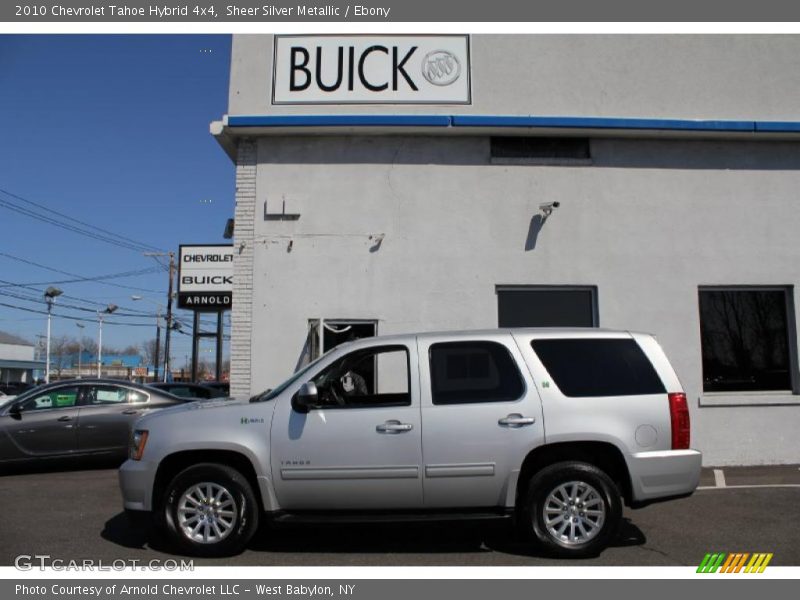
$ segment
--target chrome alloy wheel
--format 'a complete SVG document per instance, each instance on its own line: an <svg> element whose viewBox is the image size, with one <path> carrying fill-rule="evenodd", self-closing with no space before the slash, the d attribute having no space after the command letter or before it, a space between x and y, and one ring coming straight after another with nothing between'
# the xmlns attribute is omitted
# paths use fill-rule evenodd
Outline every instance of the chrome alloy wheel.
<svg viewBox="0 0 800 600"><path fill-rule="evenodd" d="M550 536L563 544L574 545L586 543L595 537L601 530L605 521L606 513L606 504L603 498L595 488L585 482L579 481L570 481L558 486L547 497L542 509L543 521Z"/></svg>
<svg viewBox="0 0 800 600"><path fill-rule="evenodd" d="M201 482L187 489L180 498L177 507L178 522L181 532L190 540L197 543L210 544L217 543L224 539L233 531L236 520L237 507L233 496L228 489L218 484L210 482Z"/></svg>

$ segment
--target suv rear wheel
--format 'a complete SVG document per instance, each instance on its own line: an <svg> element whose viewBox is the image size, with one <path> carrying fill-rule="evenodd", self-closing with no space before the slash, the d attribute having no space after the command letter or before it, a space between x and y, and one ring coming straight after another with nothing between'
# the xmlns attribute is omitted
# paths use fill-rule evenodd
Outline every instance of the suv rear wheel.
<svg viewBox="0 0 800 600"><path fill-rule="evenodd" d="M187 553L199 556L223 556L235 554L242 551L257 529L259 512L255 495L247 479L235 469L217 463L206 463L192 466L180 472L168 486L162 510L167 530L172 540Z"/></svg>
<svg viewBox="0 0 800 600"><path fill-rule="evenodd" d="M570 461L551 465L536 473L531 479L522 508L522 526L525 532L533 535L549 554L566 557L583 557L596 555L616 539L622 515L622 505L619 490L605 472L588 463Z"/></svg>

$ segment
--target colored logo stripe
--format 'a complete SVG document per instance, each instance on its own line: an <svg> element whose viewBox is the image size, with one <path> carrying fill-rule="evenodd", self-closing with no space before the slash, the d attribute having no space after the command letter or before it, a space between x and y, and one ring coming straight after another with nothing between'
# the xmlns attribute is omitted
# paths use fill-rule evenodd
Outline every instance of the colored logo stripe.
<svg viewBox="0 0 800 600"><path fill-rule="evenodd" d="M763 573L767 565L770 561L773 555L772 553L757 553L759 554L754 554L744 572L747 573Z"/></svg>
<svg viewBox="0 0 800 600"><path fill-rule="evenodd" d="M696 572L701 573L715 573L719 570L720 573L740 573L744 567L744 573L763 573L773 556L773 553L733 553L729 554L725 553L707 553L698 567Z"/></svg>
<svg viewBox="0 0 800 600"><path fill-rule="evenodd" d="M718 553L710 554L711 553L705 555L705 556L697 570L700 573L715 573L727 555L724 553Z"/></svg>

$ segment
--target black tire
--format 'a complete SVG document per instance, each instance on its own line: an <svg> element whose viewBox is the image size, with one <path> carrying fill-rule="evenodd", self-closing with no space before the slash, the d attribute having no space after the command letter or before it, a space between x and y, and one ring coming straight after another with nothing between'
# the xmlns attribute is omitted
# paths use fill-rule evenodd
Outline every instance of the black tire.
<svg viewBox="0 0 800 600"><path fill-rule="evenodd" d="M520 525L523 533L534 538L542 547L548 555L573 558L596 556L617 538L622 516L622 503L619 490L613 481L605 472L591 464L575 461L568 461L550 465L533 475L522 503ZM566 500L572 496L573 485L577 485L577 502L570 506L568 502L563 502L563 507L558 503L561 498ZM552 520L550 529L545 521L545 508ZM595 513L601 508L603 512L602 519ZM546 506L552 493L556 496ZM570 539L570 531L575 533L575 539ZM562 535L558 535L560 528L564 528ZM570 523L570 518L579 520ZM585 498L579 499L585 491ZM565 512L555 513L557 509Z"/></svg>
<svg viewBox="0 0 800 600"><path fill-rule="evenodd" d="M202 463L187 468L179 473L168 485L160 511L170 540L187 554L208 557L236 555L243 550L258 528L259 510L256 497L248 480L238 471L230 467L214 463ZM204 516L198 516L196 520L182 520L181 504L194 507L199 505L183 498L191 489L193 500L209 495L201 490L211 489L211 496L215 496L221 488L219 504L215 507L204 507L205 510L218 511L211 520ZM199 525L199 537L206 531L206 542L192 537L190 529ZM218 530L224 532L222 536L217 535L212 527L215 518ZM188 514L202 513L201 508Z"/></svg>

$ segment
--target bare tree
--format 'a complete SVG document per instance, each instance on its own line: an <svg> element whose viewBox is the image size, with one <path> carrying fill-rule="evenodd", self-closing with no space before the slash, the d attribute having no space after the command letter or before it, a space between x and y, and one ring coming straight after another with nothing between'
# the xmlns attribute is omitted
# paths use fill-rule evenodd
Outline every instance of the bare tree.
<svg viewBox="0 0 800 600"><path fill-rule="evenodd" d="M83 350L91 354L96 355L98 350L97 341L93 338L84 336L81 341L81 345Z"/></svg>
<svg viewBox="0 0 800 600"><path fill-rule="evenodd" d="M159 361L163 363L164 349L163 340L160 346L158 352L156 352L156 339L152 339L145 342L141 345L141 351L147 365L154 365L156 356L158 353Z"/></svg>
<svg viewBox="0 0 800 600"><path fill-rule="evenodd" d="M122 355L141 355L141 347L134 345L127 345L121 352Z"/></svg>
<svg viewBox="0 0 800 600"><path fill-rule="evenodd" d="M213 377L214 370L212 364L205 360L198 360L198 368L197 377L199 381L203 381L209 378Z"/></svg>
<svg viewBox="0 0 800 600"><path fill-rule="evenodd" d="M77 351L77 342L73 339L65 335L56 337L51 340L50 356L51 368L55 369L58 377L60 380L62 371L67 365L69 361L69 356Z"/></svg>

